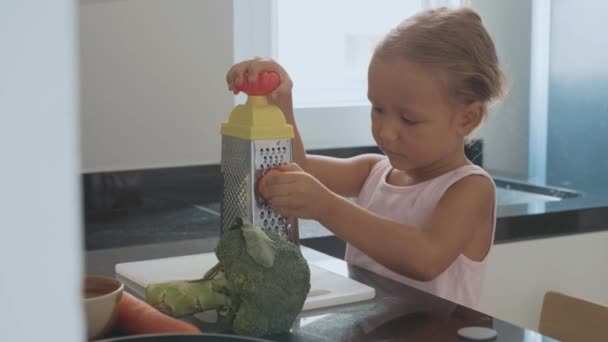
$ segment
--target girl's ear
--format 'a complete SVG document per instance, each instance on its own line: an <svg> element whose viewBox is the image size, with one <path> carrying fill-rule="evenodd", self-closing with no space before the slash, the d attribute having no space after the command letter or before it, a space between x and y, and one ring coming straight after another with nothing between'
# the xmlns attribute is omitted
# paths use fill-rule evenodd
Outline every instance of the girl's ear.
<svg viewBox="0 0 608 342"><path fill-rule="evenodd" d="M458 123L458 127L459 133L463 136L467 136L473 132L481 123L485 115L486 109L485 105L479 101L475 101L464 108L463 112L461 112L460 119Z"/></svg>

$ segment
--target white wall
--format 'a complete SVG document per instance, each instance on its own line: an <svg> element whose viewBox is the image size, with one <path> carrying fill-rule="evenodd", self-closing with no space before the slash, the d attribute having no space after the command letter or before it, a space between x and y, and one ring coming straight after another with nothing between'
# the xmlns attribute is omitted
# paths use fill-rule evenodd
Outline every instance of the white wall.
<svg viewBox="0 0 608 342"><path fill-rule="evenodd" d="M233 62L232 1L168 0L88 0L80 3L81 80L82 92L82 170L86 172L214 163L219 162L220 144L219 125L228 115L233 106L233 97L225 85L225 73Z"/></svg>
<svg viewBox="0 0 608 342"><path fill-rule="evenodd" d="M77 342L85 339L81 301L82 243L80 215L78 151L77 140L77 49L75 1L69 0L39 1L3 0L0 4L0 248L0 341L54 341Z"/></svg>
<svg viewBox="0 0 608 342"><path fill-rule="evenodd" d="M608 306L608 232L592 233L495 245L489 260L486 281L480 304L481 311L523 327L537 330L543 296L547 290L556 290Z"/></svg>
<svg viewBox="0 0 608 342"><path fill-rule="evenodd" d="M499 56L499 60L507 76L509 85L509 93L502 103L491 111L488 119L483 127L479 130L478 135L484 139L484 166L488 169L508 176L523 177L528 176L529 117L530 63L532 0L513 0L509 1L489 0L472 0L471 5L481 16L484 24L492 36Z"/></svg>
<svg viewBox="0 0 608 342"><path fill-rule="evenodd" d="M234 99L225 87L224 74L233 62L235 53L240 61L243 50L270 49L265 42L256 40L255 46L234 46L233 31L233 1L167 0L81 0L82 114L82 169L86 172L218 163L220 156L219 126L234 106ZM511 85L509 97L492 114L486 125L479 133L486 143L485 163L489 169L508 175L526 176L528 168L528 138L530 34L530 0L472 0L472 5L480 14L494 38ZM369 128L369 114L366 109L350 112L345 111L315 112L307 109L296 112L307 148L360 146L373 144ZM253 20L238 20L255 25L256 20L265 20L257 13ZM261 1L256 8L268 3Z"/></svg>

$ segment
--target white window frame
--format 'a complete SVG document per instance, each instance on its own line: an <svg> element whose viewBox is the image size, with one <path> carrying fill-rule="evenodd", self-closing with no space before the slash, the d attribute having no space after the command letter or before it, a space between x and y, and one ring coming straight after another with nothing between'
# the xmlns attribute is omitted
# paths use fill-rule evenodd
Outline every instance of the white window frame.
<svg viewBox="0 0 608 342"><path fill-rule="evenodd" d="M530 107L528 171L529 179L536 184L546 184L547 164L548 111L549 95L550 42L551 38L551 0L532 0L532 25L531 48L530 93Z"/></svg>

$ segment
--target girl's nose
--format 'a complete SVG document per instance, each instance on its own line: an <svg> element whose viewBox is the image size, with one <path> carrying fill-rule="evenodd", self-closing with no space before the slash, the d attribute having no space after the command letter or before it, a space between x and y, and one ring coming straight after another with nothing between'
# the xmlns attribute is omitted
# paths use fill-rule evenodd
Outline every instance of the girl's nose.
<svg viewBox="0 0 608 342"><path fill-rule="evenodd" d="M388 118L380 124L379 134L379 138L384 142L391 142L396 141L399 135L398 130L398 123Z"/></svg>

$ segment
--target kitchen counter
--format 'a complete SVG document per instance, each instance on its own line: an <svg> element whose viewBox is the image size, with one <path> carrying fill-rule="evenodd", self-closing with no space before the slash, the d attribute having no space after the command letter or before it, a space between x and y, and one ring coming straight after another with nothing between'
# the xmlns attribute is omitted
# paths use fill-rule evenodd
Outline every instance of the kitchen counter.
<svg viewBox="0 0 608 342"><path fill-rule="evenodd" d="M85 248L89 250L194 239L212 238L219 236L219 223L220 173L217 165L88 174L83 175L83 192L85 215ZM598 231L608 229L608 193L600 187L594 192L579 193L574 190L535 185L525 181L506 178L492 174L497 184L498 192L497 222L495 244ZM315 246L334 246L322 250L339 257L343 251L344 243L338 239L327 229L314 221L300 220L300 236L304 244ZM332 151L325 151L326 155L345 157L375 151L364 148Z"/></svg>
<svg viewBox="0 0 608 342"><path fill-rule="evenodd" d="M90 250L198 239L217 238L219 234L220 219L219 206L215 198L201 199L194 199L187 201L149 195L141 196L140 205L136 208L108 210L95 217L86 218L85 237L85 249ZM577 198L553 202L506 205L498 207L495 244L534 239L598 231L608 229L608 201L604 197L585 194ZM316 221L308 220L299 220L300 238L303 244L339 258L344 258L345 243Z"/></svg>
<svg viewBox="0 0 608 342"><path fill-rule="evenodd" d="M296 321L290 333L270 338L277 341L379 341L400 340L423 341L458 341L457 332L460 328L470 326L482 326L491 328L497 331L496 341L527 341L534 340L553 341L533 331L524 329L503 321L396 282L359 268L349 265L341 260L302 246L303 253L309 263L333 272L359 281L376 289L376 297L371 300L302 312ZM86 273L91 274L114 275L114 267L117 263L208 252L212 251L217 242L217 238L209 238L184 241L95 250L86 252ZM217 331L214 325L190 317L186 319L208 333Z"/></svg>

